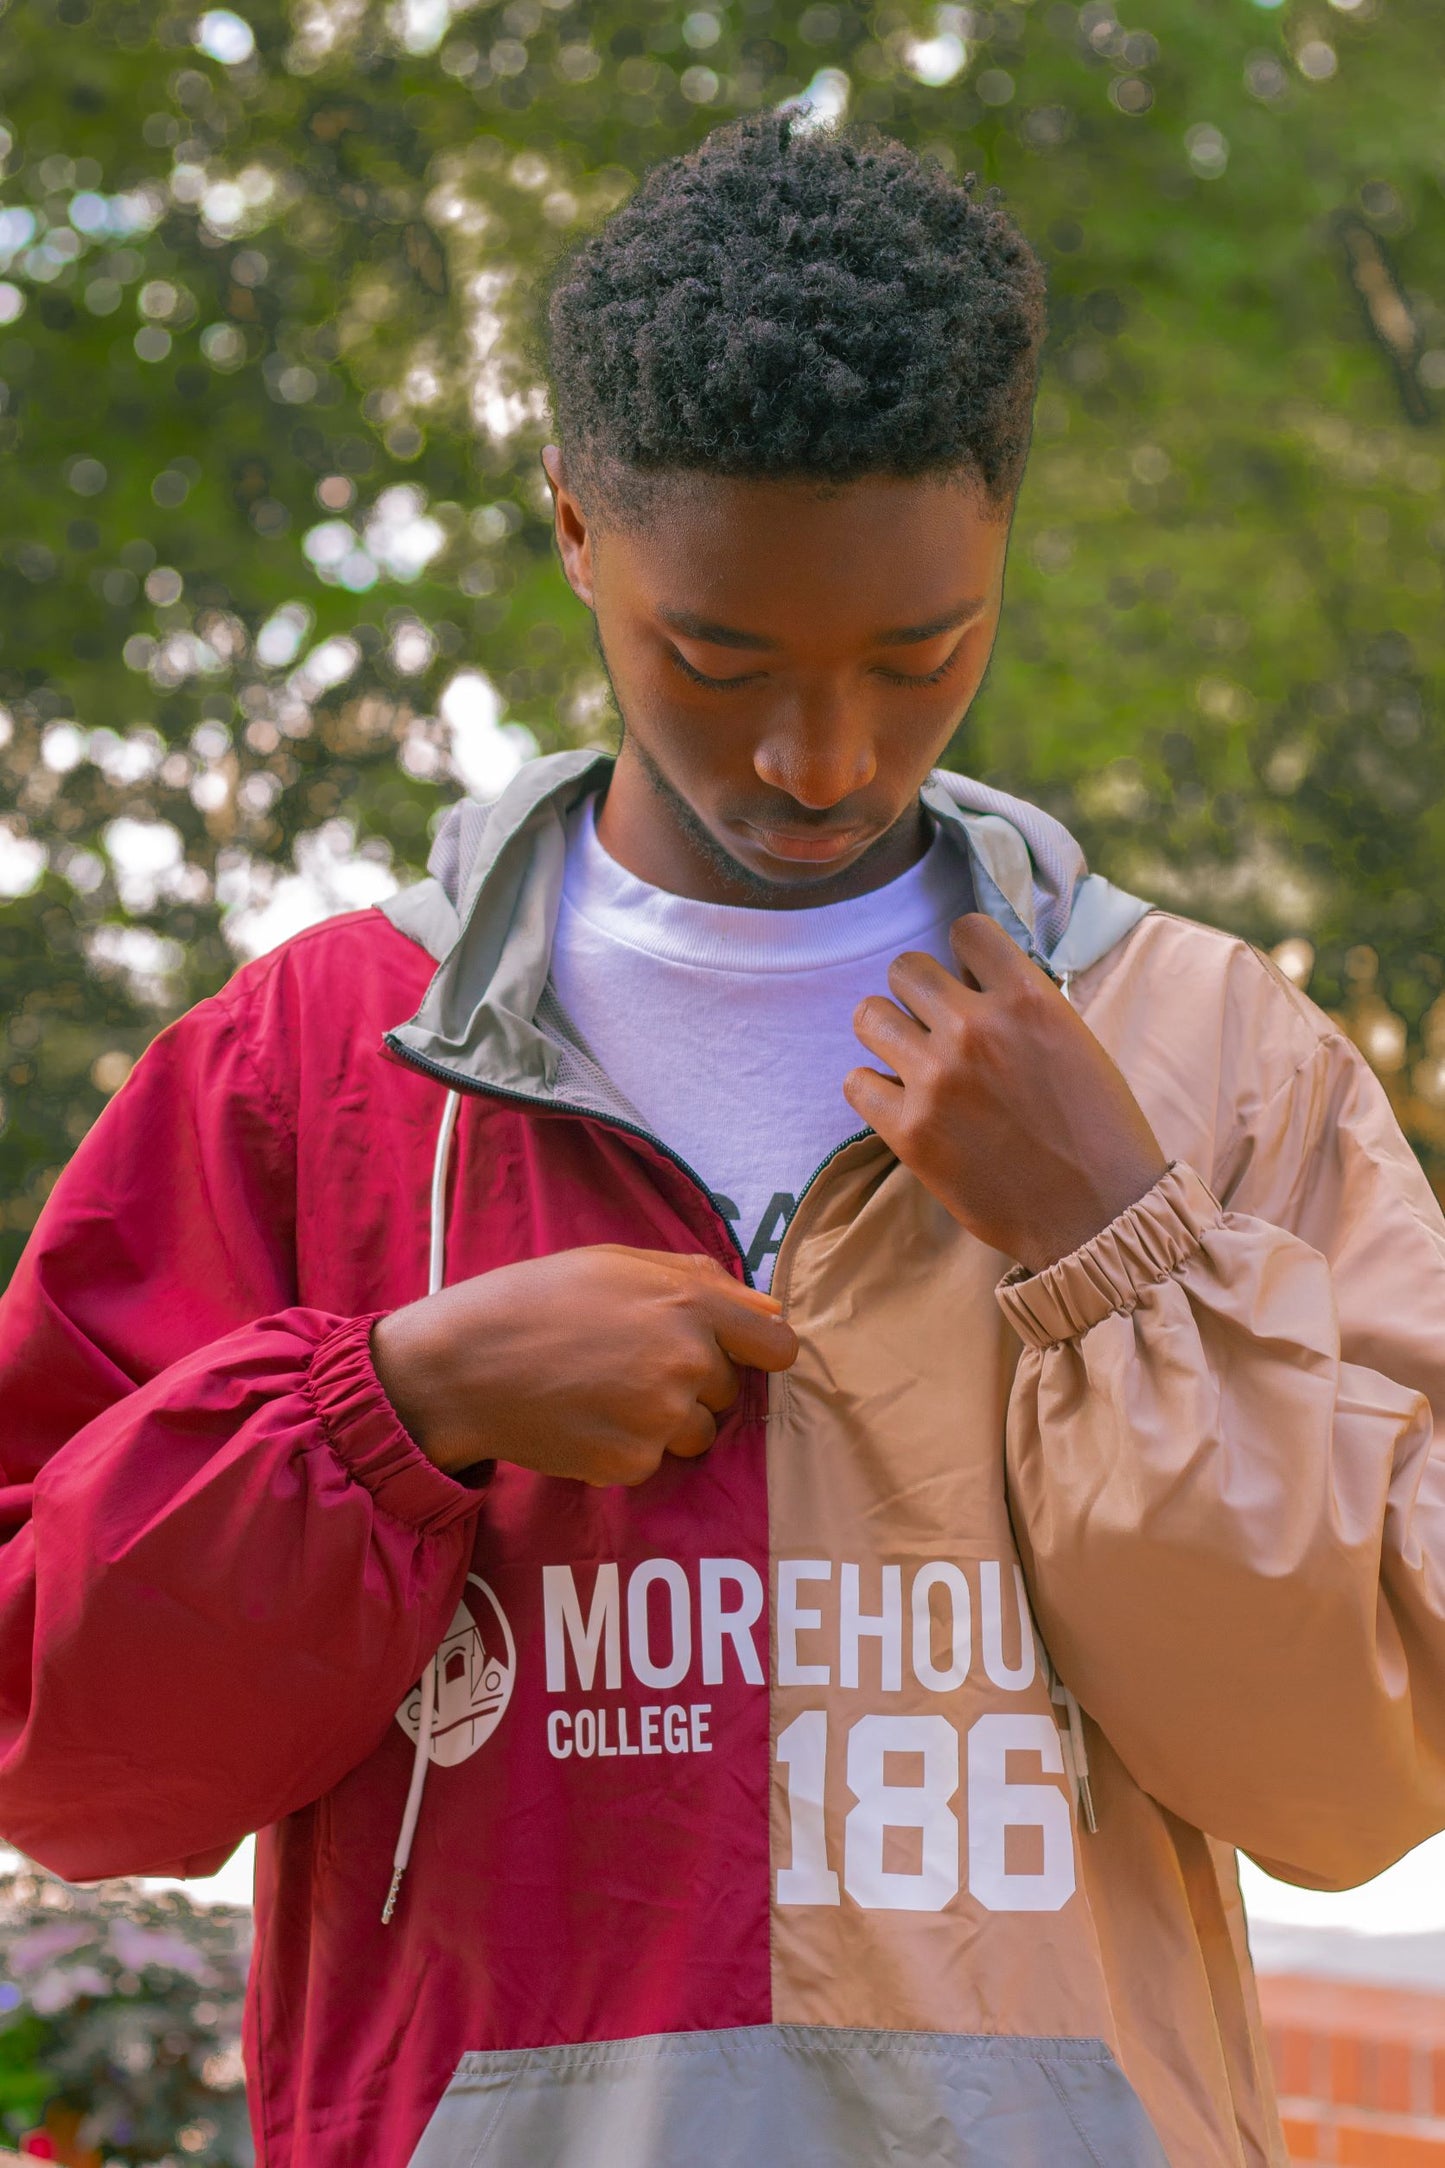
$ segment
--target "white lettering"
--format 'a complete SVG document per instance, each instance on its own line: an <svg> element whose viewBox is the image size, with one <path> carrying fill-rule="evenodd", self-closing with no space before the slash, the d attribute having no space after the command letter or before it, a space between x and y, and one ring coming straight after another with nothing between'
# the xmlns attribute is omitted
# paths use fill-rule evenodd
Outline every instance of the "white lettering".
<svg viewBox="0 0 1445 2168"><path fill-rule="evenodd" d="M1045 1774L1062 1775L1064 1766L1060 1735L1050 1715L1001 1713L983 1715L971 1726L967 1740L969 1888L978 1902L991 1911L1057 1911L1075 1890L1075 1859L1070 1807L1064 1794L1054 1783L1017 1784L1007 1780L1007 1757L1012 1753L1037 1754ZM1031 1871L1010 1870L1006 1856L1006 1834L1009 1828L1039 1830L1039 1864Z"/></svg>
<svg viewBox="0 0 1445 2168"><path fill-rule="evenodd" d="M667 1754L681 1755L713 1752L714 1743L710 1733L712 1703L656 1705L629 1712L627 1705L586 1707L574 1712L556 1708L548 1714L546 1729L548 1752L556 1760L620 1758ZM635 1730L629 1718L637 1718Z"/></svg>
<svg viewBox="0 0 1445 2168"><path fill-rule="evenodd" d="M827 1716L823 1710L800 1713L776 1738L776 1758L784 1773L791 1840L791 1865L778 1869L777 1896L778 1904L838 1906L841 1901L837 1874L826 1865L825 1786L827 1744Z"/></svg>
<svg viewBox="0 0 1445 2168"><path fill-rule="evenodd" d="M751 1631L762 1612L764 1597L763 1581L753 1566L741 1560L705 1558L700 1561L700 1641L703 1684L715 1685L723 1683L723 1640L731 1640L745 1682L755 1685L764 1684L764 1674ZM740 1592L741 1601L735 1610L723 1608L723 1585L730 1584Z"/></svg>
<svg viewBox="0 0 1445 2168"><path fill-rule="evenodd" d="M870 1715L847 1727L847 1782L856 1802L843 1826L843 1884L853 1902L866 1909L937 1911L951 1903L960 1890L960 1828L951 1804L960 1780L960 1740L954 1725L941 1715ZM1073 1824L1068 1798L1056 1783L1010 1783L1007 1757L1025 1752L1038 1758L1047 1777L1064 1774L1061 1738L1051 1716L1041 1713L988 1713L978 1718L967 1733L968 1888L975 1899L989 1911L1057 1911L1067 1904L1076 1888ZM835 1907L840 1901L837 1875L829 1865L825 1806L829 1738L826 1712L814 1710L801 1713L776 1739L775 1754L781 1770L791 1863L777 1872L777 1902ZM1038 1833L1021 1860L1008 1858L1010 1829ZM888 1844L889 1832L918 1832L912 1863L905 1848Z"/></svg>
<svg viewBox="0 0 1445 2168"><path fill-rule="evenodd" d="M621 1652L619 1567L614 1563L602 1563L597 1569L588 1619L584 1622L572 1567L547 1565L543 1569L545 1656L548 1692L559 1693L566 1690L566 1643L570 1642L580 1690L592 1691L600 1650L604 1658L604 1685L611 1691L621 1687Z"/></svg>
<svg viewBox="0 0 1445 2168"><path fill-rule="evenodd" d="M949 1804L959 1785L959 1739L954 1726L941 1715L871 1715L860 1718L849 1731L846 1780L857 1801L844 1824L844 1885L853 1901L868 1909L940 1911L958 1894L960 1878L960 1835L958 1821ZM889 1829L919 1831L919 1866L914 1871L885 1867L885 1834ZM885 1764L891 1755L922 1762L922 1782L911 1784L889 1783Z"/></svg>
<svg viewBox="0 0 1445 2168"><path fill-rule="evenodd" d="M1013 1568L1018 1614L1019 1661L1010 1667L1004 1655L1000 1562L986 1559L980 1565L982 1655L985 1672L994 1686L1011 1691L1025 1691L1034 1681L1036 1660L1032 1625L1023 1575L1017 1563Z"/></svg>
<svg viewBox="0 0 1445 2168"><path fill-rule="evenodd" d="M692 1650L690 1592L686 1574L680 1563L657 1557L638 1565L631 1575L628 1588L628 1633L630 1666L638 1681L647 1686L666 1689L680 1683L690 1666ZM670 1656L667 1664L657 1664L651 1651L648 1591L657 1583L667 1588L670 1601Z"/></svg>
<svg viewBox="0 0 1445 2168"><path fill-rule="evenodd" d="M919 1685L940 1694L955 1691L965 1681L971 1664L971 1603L967 1580L959 1566L936 1561L921 1568L913 1581L911 1595L912 1627L912 1668ZM946 1669L934 1664L934 1622L930 1598L934 1588L947 1589L949 1596L952 1658Z"/></svg>
<svg viewBox="0 0 1445 2168"><path fill-rule="evenodd" d="M782 1686L828 1686L831 1672L826 1664L804 1664L799 1660L796 1637L800 1631L811 1631L821 1627L822 1611L798 1604L798 1588L803 1582L831 1580L833 1566L829 1560L779 1560L777 1594L778 1684Z"/></svg>
<svg viewBox="0 0 1445 2168"><path fill-rule="evenodd" d="M901 1690L902 1598L900 1565L881 1566L881 1595L883 1608L879 1614L863 1613L860 1608L860 1569L856 1563L845 1563L840 1568L839 1686L852 1689L859 1685L859 1643L865 1636L880 1641L881 1690L895 1692Z"/></svg>

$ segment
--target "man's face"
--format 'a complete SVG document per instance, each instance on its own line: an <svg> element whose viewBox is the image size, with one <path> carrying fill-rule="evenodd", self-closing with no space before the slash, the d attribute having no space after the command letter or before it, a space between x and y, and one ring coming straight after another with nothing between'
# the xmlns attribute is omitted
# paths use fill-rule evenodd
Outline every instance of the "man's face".
<svg viewBox="0 0 1445 2168"><path fill-rule="evenodd" d="M592 528L549 451L561 557L575 591L595 613L598 635L627 734L604 816L632 869L662 886L720 901L818 903L866 890L905 866L919 849L918 790L972 701L990 657L1001 605L1009 514L960 481L869 478L824 492L814 484L685 476L660 484L650 509L635 521Z"/></svg>

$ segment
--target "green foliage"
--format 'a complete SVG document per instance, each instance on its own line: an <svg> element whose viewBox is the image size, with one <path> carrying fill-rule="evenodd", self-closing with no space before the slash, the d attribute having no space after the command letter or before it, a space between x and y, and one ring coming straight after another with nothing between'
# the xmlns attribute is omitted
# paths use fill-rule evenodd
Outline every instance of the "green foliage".
<svg viewBox="0 0 1445 2168"><path fill-rule="evenodd" d="M0 28L0 113L10 141L0 208L0 695L11 828L0 840L0 949L11 1003L0 1172L11 1261L60 1165L150 1033L298 908L293 855L336 897L373 895L424 859L431 819L458 782L502 775L526 740L497 729L487 692L544 747L605 733L607 711L585 620L554 567L537 467L543 413L520 325L539 270L557 247L621 198L646 163L687 146L722 115L814 90L1003 188L1050 266L1053 327L1001 649L956 758L1060 810L1117 878L1290 951L1325 1000L1373 1004L1367 1038L1421 1144L1445 1143L1445 1029L1426 1019L1441 987L1445 754L1438 729L1445 295L1438 12L1431 0L1163 0L948 7L555 0L260 0L235 18L161 0L14 0Z"/></svg>
<svg viewBox="0 0 1445 2168"><path fill-rule="evenodd" d="M29 1872L0 1879L0 2123L12 2138L38 2123L47 2106L81 2110L79 2142L102 2153L109 2164L195 2162L202 2168L247 2168L253 2157L242 2084L240 2018L250 1939L250 1915L236 1906L199 1908L178 1892L146 1895L124 1882L82 1891Z"/></svg>
<svg viewBox="0 0 1445 2168"><path fill-rule="evenodd" d="M48 2026L30 2011L0 2020L0 2128L13 2135L38 2125L55 2086L41 2063L48 2037ZM0 1989L0 2000L6 1999L5 1991Z"/></svg>

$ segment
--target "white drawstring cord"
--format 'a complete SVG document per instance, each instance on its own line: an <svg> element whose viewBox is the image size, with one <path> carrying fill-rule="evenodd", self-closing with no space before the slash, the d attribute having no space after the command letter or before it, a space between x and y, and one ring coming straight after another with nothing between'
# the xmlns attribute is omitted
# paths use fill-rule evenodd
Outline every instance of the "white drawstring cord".
<svg viewBox="0 0 1445 2168"><path fill-rule="evenodd" d="M1076 1697L1059 1677L1041 1637L1036 1630L1035 1639L1052 1703L1065 1711L1066 1729L1060 1731L1060 1748L1075 1810L1082 1818L1090 1834L1096 1834L1098 1826L1091 1790L1089 1764L1081 1712Z"/></svg>
<svg viewBox="0 0 1445 2168"><path fill-rule="evenodd" d="M1067 1715L1068 1732L1063 1744L1072 1785L1088 1831L1095 1835L1098 1825L1091 1790L1088 1759L1080 1708L1076 1698L1070 1689L1059 1682Z"/></svg>
<svg viewBox="0 0 1445 2168"><path fill-rule="evenodd" d="M434 1654L421 1676L417 1736L406 1802L394 1855L391 1881L381 1917L383 1925L391 1922L412 1848L430 1761L430 1750L438 1696L437 1660ZM427 1294L438 1293L445 1283L446 1200L448 1174L454 1134L462 1096L454 1090L448 1092L438 1132L430 1196L430 1229Z"/></svg>
<svg viewBox="0 0 1445 2168"><path fill-rule="evenodd" d="M392 1877L382 1915L382 1924L389 1924L393 1915L402 1880L408 1864L429 1766L429 1750L436 1705L437 1667L435 1657L427 1665L422 1677L417 1739L405 1808L394 1856Z"/></svg>
<svg viewBox="0 0 1445 2168"><path fill-rule="evenodd" d="M429 1295L439 1292L445 1284L446 1191L452 1144L461 1101L461 1093L452 1089L448 1093L438 1133L430 1197L430 1241L427 1291Z"/></svg>

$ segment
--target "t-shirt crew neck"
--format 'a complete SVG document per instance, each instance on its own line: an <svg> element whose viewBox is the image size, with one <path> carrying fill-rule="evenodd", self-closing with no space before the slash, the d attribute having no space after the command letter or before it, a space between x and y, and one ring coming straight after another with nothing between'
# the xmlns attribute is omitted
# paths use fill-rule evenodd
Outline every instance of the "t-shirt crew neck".
<svg viewBox="0 0 1445 2168"><path fill-rule="evenodd" d="M887 991L887 966L906 948L929 952L951 969L948 926L972 905L966 863L941 836L894 881L844 902L792 910L717 905L671 894L636 878L608 855L597 834L595 800L588 799L569 822L565 875L551 963L552 991L594 1058L652 1133L695 1172L731 1224L755 1282L768 1285L778 1247L799 1195L824 1158L862 1126L841 1093L847 1071L872 1060L853 1035L851 1016L865 994Z"/></svg>

